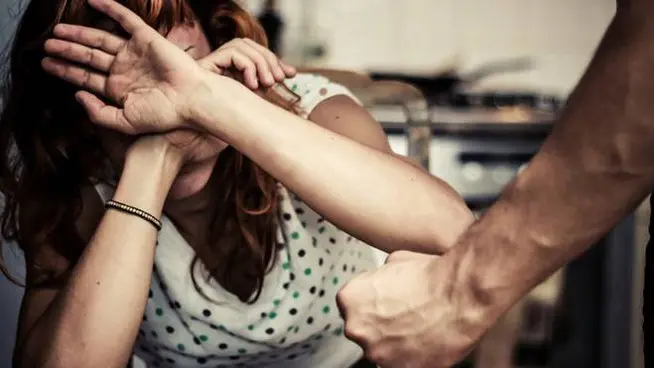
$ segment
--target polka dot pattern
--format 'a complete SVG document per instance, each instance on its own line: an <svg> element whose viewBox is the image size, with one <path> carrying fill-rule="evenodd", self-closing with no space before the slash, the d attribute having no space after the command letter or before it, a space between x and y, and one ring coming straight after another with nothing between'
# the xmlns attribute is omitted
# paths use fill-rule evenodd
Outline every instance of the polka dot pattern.
<svg viewBox="0 0 654 368"><path fill-rule="evenodd" d="M200 269L196 273L196 279L205 293L218 303L208 301L195 291L189 273L189 264L195 255L171 223L164 217L155 259L152 286L148 293L148 301L135 351L151 367L202 367L258 367L275 365L281 367L348 366L359 357L360 349L344 337L342 332L343 324L334 299L341 287L359 273L376 267L376 261L370 248L335 227L315 212L300 199L280 186L280 232L278 241L281 245L276 262L264 281L263 290L258 300L252 304L243 304L212 280L206 280ZM288 83L296 83L295 91L301 98L300 107L309 111L319 102L336 94L348 94L343 88L319 78L300 75ZM325 356L335 360L332 364L325 363Z"/></svg>

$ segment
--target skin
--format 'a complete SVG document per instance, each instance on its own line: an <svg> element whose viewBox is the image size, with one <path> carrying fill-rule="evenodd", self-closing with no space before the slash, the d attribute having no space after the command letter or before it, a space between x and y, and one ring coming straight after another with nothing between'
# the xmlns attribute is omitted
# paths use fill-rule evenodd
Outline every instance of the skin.
<svg viewBox="0 0 654 368"><path fill-rule="evenodd" d="M91 0L90 4L120 21L124 29L135 36L127 42L105 33L103 43L85 29L68 25L58 25L54 32L57 38L46 42L45 49L54 57L43 61L45 70L115 101L125 109L108 106L89 92L79 92L76 97L86 109L92 122L123 134L161 132L137 140L122 154L120 150L114 155L117 161L123 156L122 173L113 199L140 208L158 217L165 212L173 219L202 259L203 247L195 241L207 216L201 216L211 198L214 178L204 173L214 162L224 144L229 144L244 152L333 223L383 249L393 251L398 244L410 245L428 252L443 252L471 222L472 217L460 198L446 185L392 153L381 128L364 109L346 97L333 97L318 106L310 117L313 124L265 101L252 90L269 84L293 71L246 40L240 40L198 61L207 50L202 37L192 29L173 30L167 39L148 27L135 15L113 1ZM47 288L28 288L23 304L14 365L24 367L122 367L128 362L146 302L154 254L156 231L148 223L117 211L104 211L92 188L87 188L85 211L78 225L81 233L90 240L77 265L70 265L47 246L28 252L28 283L45 278L50 270L60 277ZM358 199L361 205L357 209L369 214L392 208L376 202L379 197L408 184L419 185L424 190L416 190L410 200L419 214L410 216L398 223L419 230L388 238L388 226L399 222L392 215L375 216L380 220L369 224L352 212L349 204ZM423 213L442 218L447 230L439 232L438 241L423 242L435 233L423 224L412 224L413 220ZM107 75L83 70L65 62L61 58L88 64ZM90 52L78 48L86 43L105 46L104 50ZM346 161L354 161L356 172L338 172ZM225 76L228 71L237 71L243 82ZM382 185L380 194L375 187L383 178L396 185ZM38 262L49 266L45 269L33 267ZM266 142L252 143L266 136ZM112 124L109 117L120 119ZM148 125L151 129L136 129Z"/></svg>
<svg viewBox="0 0 654 368"><path fill-rule="evenodd" d="M134 35L126 41L108 33L79 26L59 24L53 31L61 42L83 48L81 53L49 52L59 59L46 58L43 63L45 70L83 88L77 95L93 123L127 134L162 133L169 137L179 131L191 131L203 137L209 136L222 140L244 153L337 226L365 241L385 250L409 249L432 253L445 251L472 221L473 217L458 194L445 184L391 151L381 128L367 112L351 100L337 97L324 102L338 104L338 109L329 109L325 121L318 124L306 124L306 120L268 103L233 79L210 73L191 62L190 58L120 5L108 0L90 0L89 3L123 22L134 22L122 26ZM412 187L410 195L403 197L405 208L413 209L400 222L390 209L399 201L389 201L400 187ZM197 147L185 147L193 154L204 149L200 139ZM108 105L93 93L112 99L118 106ZM435 219L445 225L440 230L429 226ZM104 58L114 61L104 66L94 62ZM364 220L357 213L377 214ZM358 213L352 211L350 203L358 203ZM89 65L97 71L87 70L76 64ZM327 197L323 193L339 193ZM402 232L392 231L401 226Z"/></svg>
<svg viewBox="0 0 654 368"><path fill-rule="evenodd" d="M401 253L391 258L385 267L362 275L344 288L339 297L348 336L361 344L370 358L384 367L448 367L463 357L494 322L530 289L590 246L640 203L654 186L654 125L649 119L654 113L650 98L654 80L654 55L650 46L654 25L651 15L654 8L652 0L624 0L617 3L618 11L585 75L572 95L559 123L527 169L506 189L497 203L459 239L454 249L440 258ZM296 120L273 107L256 105L255 100L232 83L219 78L207 78L192 90L182 84L161 84L162 76L134 85L164 94L174 106L168 120L148 121L133 114L137 106L117 101L117 106L106 106L86 93L82 102L96 122L126 132L154 131L161 132L180 126L179 117L190 119L189 127L220 137L258 161L266 163L266 170L286 180L286 184L301 195L310 195L311 190L322 193L340 193L333 199L347 209L347 204L356 203L376 214L365 218L350 213L340 214L366 230L392 217L379 231L398 243L410 232L420 233L407 219L446 231L436 213L417 212L436 185L416 184L419 175L390 164L379 152L350 141L342 141L330 132ZM126 23L137 43L148 37L139 22L105 1L93 0L97 6ZM350 185L369 184L354 197L322 185L331 178L319 175L326 170ZM165 62L150 56L148 68L152 77ZM180 67L187 65L183 58L172 55L165 60L166 65ZM443 238L435 234L421 245L436 244ZM315 170L316 156L321 159L321 171ZM398 195L397 188L416 188ZM136 96L125 87L123 96ZM343 160L337 163L329 160L340 155ZM220 101L233 101L230 105L218 106ZM266 162L265 157L276 157L275 162ZM193 102L187 101L184 96L194 96ZM329 148L331 155L319 155ZM89 89L94 87L77 82Z"/></svg>
<svg viewBox="0 0 654 368"><path fill-rule="evenodd" d="M196 157L191 161L185 162L182 172L176 177L170 192L166 206L174 209L184 207L186 202L207 202L206 184L209 180L219 154L227 145L219 140L212 140L210 147ZM199 60L208 56L212 51L205 34L197 24L174 27L166 36L167 39L189 54L194 60ZM118 168L122 167L127 150L137 138L108 129L104 129L101 137L103 144L113 164ZM66 50L66 45L56 40L52 40L46 43L45 48L55 53Z"/></svg>
<svg viewBox="0 0 654 368"><path fill-rule="evenodd" d="M103 204L92 186L83 190L84 208L77 225L80 233L89 243L77 265L71 264L48 245L27 251L27 284L34 284L52 278L56 280L44 287L28 288L23 300L13 365L23 367L54 367L99 366L124 367L129 359L144 307L150 282L156 232L150 225L113 211L104 212ZM173 208L170 215L182 220L192 204L204 209L210 197L210 188L206 185L218 154L226 145L217 139L211 142L211 148L192 156L161 136L138 139L106 129L102 138L111 160L122 172L115 195L116 200L136 206L158 217L163 213L164 205ZM211 51L206 38L199 28L183 26L174 28L168 35L168 39L196 60L209 56ZM103 315L112 309L121 316L120 320L104 317L91 323L93 316ZM45 46L51 50L62 50L60 43L50 42ZM93 326L106 332L98 334L88 329ZM88 317L75 317L87 313ZM93 346L104 346L100 350Z"/></svg>
<svg viewBox="0 0 654 368"><path fill-rule="evenodd" d="M533 287L588 248L641 203L654 186L654 106L651 102L651 92L654 88L654 53L649 45L654 29L654 22L647 15L654 11L654 2L645 0L618 1L618 11L585 75L571 96L563 115L551 135L525 171L507 188L494 206L463 235L453 250L439 259L390 262L386 267L355 279L341 291L340 301L347 320L346 334L363 345L368 356L384 367L448 367L463 357L496 320Z"/></svg>

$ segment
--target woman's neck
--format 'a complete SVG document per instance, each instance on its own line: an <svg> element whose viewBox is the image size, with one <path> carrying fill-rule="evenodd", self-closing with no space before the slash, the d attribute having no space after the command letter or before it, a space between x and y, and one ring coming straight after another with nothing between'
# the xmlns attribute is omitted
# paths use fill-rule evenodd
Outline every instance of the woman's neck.
<svg viewBox="0 0 654 368"><path fill-rule="evenodd" d="M164 211L169 219L175 224L178 229L191 245L194 249L199 244L193 244L205 238L213 210L213 206L216 202L216 187L219 181L218 176L214 169L215 164L210 167L210 175L204 186L197 192L189 196L182 198L175 198L169 197L166 202L164 207Z"/></svg>

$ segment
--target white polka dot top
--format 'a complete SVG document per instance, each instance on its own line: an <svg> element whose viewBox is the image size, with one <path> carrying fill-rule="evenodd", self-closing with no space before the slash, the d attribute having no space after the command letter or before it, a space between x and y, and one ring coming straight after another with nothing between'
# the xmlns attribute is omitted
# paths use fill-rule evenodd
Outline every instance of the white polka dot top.
<svg viewBox="0 0 654 368"><path fill-rule="evenodd" d="M214 302L210 302L197 292L192 282L189 265L196 254L176 229L172 222L164 216L156 250L151 289L134 353L150 367L287 367L310 368L315 367L334 368L349 367L361 358L362 350L343 336L343 321L339 315L335 299L340 288L360 272L375 268L377 264L373 249L325 221L294 195L289 193L280 185L282 215L278 236L284 246L279 252L276 263L265 278L261 295L254 304L245 304L212 280L207 281L203 267L195 267L195 278L203 292ZM337 94L350 94L345 88L313 75L301 75L287 81L287 86L301 97L300 107L306 115L322 101ZM103 200L109 200L112 193L105 187L99 187Z"/></svg>

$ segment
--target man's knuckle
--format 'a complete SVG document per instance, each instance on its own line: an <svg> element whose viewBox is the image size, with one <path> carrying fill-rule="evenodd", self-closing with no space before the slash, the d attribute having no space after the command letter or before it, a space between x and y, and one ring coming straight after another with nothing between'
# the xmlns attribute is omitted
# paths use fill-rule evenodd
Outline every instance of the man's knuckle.
<svg viewBox="0 0 654 368"><path fill-rule="evenodd" d="M365 343L365 335L361 326L356 323L350 322L346 322L344 328L344 335L349 339L356 342L361 343Z"/></svg>
<svg viewBox="0 0 654 368"><path fill-rule="evenodd" d="M346 294L342 290L337 293L336 298L336 302L339 309L342 314L345 314L347 307L347 302L348 298Z"/></svg>
<svg viewBox="0 0 654 368"><path fill-rule="evenodd" d="M365 352L366 358L373 362L377 364L383 364L387 362L388 362L389 358L387 350L380 347L374 346L365 350Z"/></svg>
<svg viewBox="0 0 654 368"><path fill-rule="evenodd" d="M342 303L340 304L346 305L351 299L353 285L351 282L344 285L342 289L338 292L336 296L337 298L337 302Z"/></svg>

